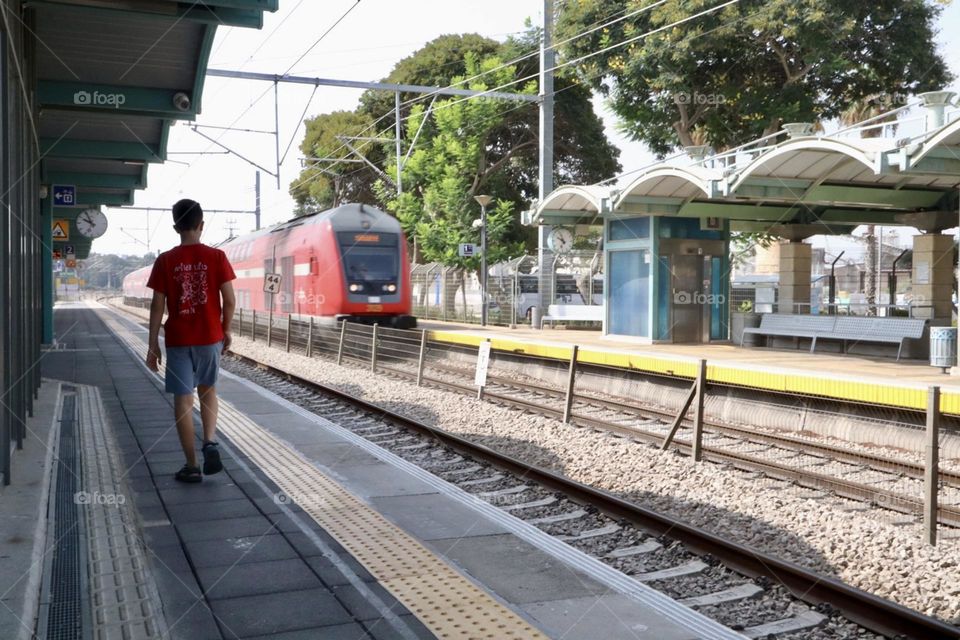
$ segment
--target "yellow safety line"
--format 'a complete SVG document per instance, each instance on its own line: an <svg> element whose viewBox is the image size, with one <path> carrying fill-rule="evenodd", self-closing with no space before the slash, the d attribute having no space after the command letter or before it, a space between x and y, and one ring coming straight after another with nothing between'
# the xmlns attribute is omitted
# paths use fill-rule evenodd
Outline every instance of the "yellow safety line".
<svg viewBox="0 0 960 640"><path fill-rule="evenodd" d="M738 367L708 363L707 381L752 388L917 410L926 409L927 391L923 388L873 382L866 382L783 371L753 370ZM577 362L693 379L696 375L697 362L656 356L602 351L582 347L578 352ZM565 346L531 343L491 336L490 340L494 350L558 360L569 361L572 349ZM451 344L475 346L486 340L486 336L439 330L432 330L427 332L430 340ZM941 412L960 416L960 392L944 390L941 395Z"/></svg>
<svg viewBox="0 0 960 640"><path fill-rule="evenodd" d="M463 639L489 638L546 639L544 635L490 595L475 585L409 535L350 493L291 448L254 423L227 402L221 400L220 429L240 449L283 491L287 499L297 504L354 556L369 572L430 630L440 638Z"/></svg>

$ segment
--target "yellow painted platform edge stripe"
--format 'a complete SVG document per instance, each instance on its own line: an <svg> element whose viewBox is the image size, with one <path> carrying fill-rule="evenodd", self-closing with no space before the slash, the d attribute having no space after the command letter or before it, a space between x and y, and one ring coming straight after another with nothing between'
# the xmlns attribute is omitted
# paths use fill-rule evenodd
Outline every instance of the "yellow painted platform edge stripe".
<svg viewBox="0 0 960 640"><path fill-rule="evenodd" d="M817 396L840 400L868 403L915 410L925 410L927 399L926 389L896 385L819 377L810 375L757 370L708 363L707 379L712 382L780 392ZM578 362L628 369L676 377L695 378L697 366L695 362L643 355L600 351L592 349L579 349ZM571 349L565 346L531 343L491 336L492 349L496 350L564 361L569 361ZM488 338L479 335L445 331L429 330L428 337L432 341L469 346L477 346ZM941 395L941 412L960 416L960 393L946 390Z"/></svg>

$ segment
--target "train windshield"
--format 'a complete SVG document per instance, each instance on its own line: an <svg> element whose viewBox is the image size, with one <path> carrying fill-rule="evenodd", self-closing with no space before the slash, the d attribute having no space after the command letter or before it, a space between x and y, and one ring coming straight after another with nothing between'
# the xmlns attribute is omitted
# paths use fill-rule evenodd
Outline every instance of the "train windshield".
<svg viewBox="0 0 960 640"><path fill-rule="evenodd" d="M398 278L399 256L397 241L397 234L373 233L363 233L357 234L340 232L339 236L344 272L349 281L373 281L396 282Z"/></svg>

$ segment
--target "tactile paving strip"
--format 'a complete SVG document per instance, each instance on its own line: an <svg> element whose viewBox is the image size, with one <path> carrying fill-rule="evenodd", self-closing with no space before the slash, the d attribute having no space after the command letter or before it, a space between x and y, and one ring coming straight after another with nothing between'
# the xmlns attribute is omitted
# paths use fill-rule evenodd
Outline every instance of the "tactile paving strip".
<svg viewBox="0 0 960 640"><path fill-rule="evenodd" d="M284 493L322 526L426 626L439 637L471 639L486 638L547 638L543 634L460 574L422 545L344 489L283 443L255 424L226 402L221 401L220 430L271 478Z"/></svg>
<svg viewBox="0 0 960 640"><path fill-rule="evenodd" d="M82 461L83 492L77 494L77 503L86 524L89 584L94 638L98 640L148 640L166 636L159 597L145 555L135 515L121 474L124 468L119 458L118 449L106 425L98 388L78 386L79 422L83 435L80 441Z"/></svg>
<svg viewBox="0 0 960 640"><path fill-rule="evenodd" d="M409 535L347 491L284 443L253 422L221 398L218 428L273 481L289 500L295 502L333 537L432 632L440 638L471 640L486 639L517 639L546 640L546 636L510 609L479 588ZM143 344L107 315L100 318L136 353L143 350Z"/></svg>

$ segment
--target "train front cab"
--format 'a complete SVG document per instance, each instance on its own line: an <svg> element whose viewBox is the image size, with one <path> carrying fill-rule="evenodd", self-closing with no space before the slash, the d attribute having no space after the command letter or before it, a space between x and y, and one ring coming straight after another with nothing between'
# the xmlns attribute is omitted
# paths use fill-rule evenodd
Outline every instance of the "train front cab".
<svg viewBox="0 0 960 640"><path fill-rule="evenodd" d="M360 211L358 220L354 220L348 225L332 221L342 283L343 304L337 318L369 324L377 323L403 329L414 328L417 320L410 315L411 305L410 279L405 238L395 219L384 216L369 219Z"/></svg>

